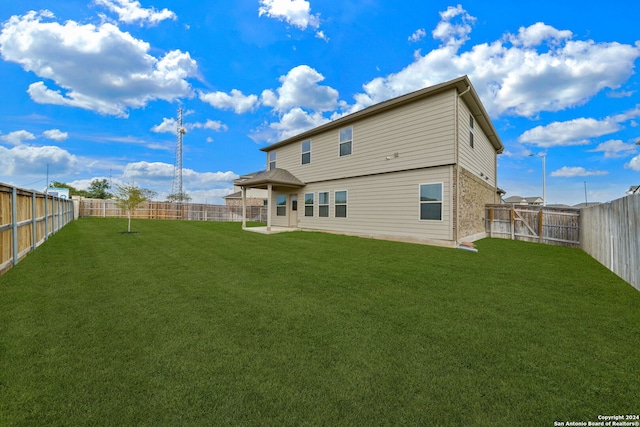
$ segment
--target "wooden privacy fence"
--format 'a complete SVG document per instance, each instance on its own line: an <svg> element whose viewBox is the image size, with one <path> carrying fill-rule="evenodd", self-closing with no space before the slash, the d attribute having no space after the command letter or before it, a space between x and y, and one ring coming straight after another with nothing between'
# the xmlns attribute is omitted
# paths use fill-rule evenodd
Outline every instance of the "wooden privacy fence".
<svg viewBox="0 0 640 427"><path fill-rule="evenodd" d="M575 208L561 208L523 205L491 204L485 207L485 214L486 232L489 237L511 239L574 247L580 247L580 210Z"/></svg>
<svg viewBox="0 0 640 427"><path fill-rule="evenodd" d="M583 250L640 291L640 195L636 194L592 207L586 208L581 211L582 221L582 246Z"/></svg>
<svg viewBox="0 0 640 427"><path fill-rule="evenodd" d="M29 190L20 189L0 183L0 275L15 265L30 252L34 250L54 233L74 219L73 203L69 200L64 199Z"/></svg>
<svg viewBox="0 0 640 427"><path fill-rule="evenodd" d="M203 204L179 203L149 201L143 203L132 212L132 218L141 219L166 219L229 222L242 222L242 206L227 206ZM79 217L112 217L123 218L127 217L126 212L117 207L115 200L89 199L79 199ZM266 222L267 208L262 206L246 206L246 218L251 221Z"/></svg>

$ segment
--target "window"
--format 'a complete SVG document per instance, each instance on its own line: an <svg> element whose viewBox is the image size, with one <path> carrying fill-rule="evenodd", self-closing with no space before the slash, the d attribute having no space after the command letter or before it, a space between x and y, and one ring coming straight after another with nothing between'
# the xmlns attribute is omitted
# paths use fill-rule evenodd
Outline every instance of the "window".
<svg viewBox="0 0 640 427"><path fill-rule="evenodd" d="M470 137L469 141L471 149L472 148L474 148L474 121L473 116L470 115Z"/></svg>
<svg viewBox="0 0 640 427"><path fill-rule="evenodd" d="M346 190L342 191L336 191L334 195L335 197L334 203L335 207L335 217L338 218L338 217L345 218L347 217L347 191Z"/></svg>
<svg viewBox="0 0 640 427"><path fill-rule="evenodd" d="M420 184L420 220L442 220L442 183L435 184Z"/></svg>
<svg viewBox="0 0 640 427"><path fill-rule="evenodd" d="M339 137L340 135L340 156L344 156L352 154L352 149L353 131L352 127L348 127L340 130Z"/></svg>
<svg viewBox="0 0 640 427"><path fill-rule="evenodd" d="M276 153L277 152L273 151L269 153L269 170L272 170L276 168Z"/></svg>
<svg viewBox="0 0 640 427"><path fill-rule="evenodd" d="M293 211L297 211L298 209L298 196L296 195L292 195L291 198L291 210Z"/></svg>
<svg viewBox="0 0 640 427"><path fill-rule="evenodd" d="M305 209L305 216L308 217L313 217L314 213L314 193L306 193L304 197Z"/></svg>
<svg viewBox="0 0 640 427"><path fill-rule="evenodd" d="M279 216L286 216L286 199L287 199L286 195L278 195L277 197L276 210L276 215Z"/></svg>
<svg viewBox="0 0 640 427"><path fill-rule="evenodd" d="M302 148L302 158L301 163L304 164L309 164L311 160L311 140L305 140L307 141L303 141L301 146Z"/></svg>
<svg viewBox="0 0 640 427"><path fill-rule="evenodd" d="M318 192L319 200L319 217L329 217L329 192L320 192L319 194Z"/></svg>

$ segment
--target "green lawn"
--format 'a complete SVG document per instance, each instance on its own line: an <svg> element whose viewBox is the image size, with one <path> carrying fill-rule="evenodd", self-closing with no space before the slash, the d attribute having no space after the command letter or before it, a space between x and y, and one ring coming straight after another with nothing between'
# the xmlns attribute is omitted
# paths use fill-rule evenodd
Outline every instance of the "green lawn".
<svg viewBox="0 0 640 427"><path fill-rule="evenodd" d="M239 224L172 221L133 220L132 227L139 234L123 234L127 219L81 219L70 224L0 279L0 425L68 426L301 425L346 426L402 425L485 426L553 426L555 421L597 421L597 416L640 413L640 293L580 250L495 239L477 242L479 253L318 233L296 232L269 236L241 231Z"/></svg>

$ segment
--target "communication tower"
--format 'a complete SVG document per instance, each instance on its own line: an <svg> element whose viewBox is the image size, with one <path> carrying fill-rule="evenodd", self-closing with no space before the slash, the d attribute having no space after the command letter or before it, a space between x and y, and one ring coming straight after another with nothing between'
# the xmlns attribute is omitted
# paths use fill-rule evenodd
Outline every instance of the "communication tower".
<svg viewBox="0 0 640 427"><path fill-rule="evenodd" d="M183 146L183 135L187 133L186 129L183 126L182 108L178 108L177 127L176 131L177 135L177 138L175 160L173 184L172 194L177 195L180 197L183 195L183 178L182 174L183 164L182 158Z"/></svg>

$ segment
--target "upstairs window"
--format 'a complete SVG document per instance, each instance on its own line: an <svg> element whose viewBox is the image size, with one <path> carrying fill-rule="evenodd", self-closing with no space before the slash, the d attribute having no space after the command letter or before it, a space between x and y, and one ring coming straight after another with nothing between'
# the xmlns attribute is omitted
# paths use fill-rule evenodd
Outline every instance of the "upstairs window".
<svg viewBox="0 0 640 427"><path fill-rule="evenodd" d="M334 202L335 208L335 218L347 218L347 191L345 190L343 191L335 191L335 198Z"/></svg>
<svg viewBox="0 0 640 427"><path fill-rule="evenodd" d="M301 149L302 150L301 157L302 155L301 162L303 164L309 164L311 160L311 140L307 140L302 142Z"/></svg>
<svg viewBox="0 0 640 427"><path fill-rule="evenodd" d="M469 143L471 148L474 148L474 120L473 116L470 115L469 129L470 129Z"/></svg>
<svg viewBox="0 0 640 427"><path fill-rule="evenodd" d="M346 128L341 129L339 133L340 143L340 147L339 151L341 156L351 155L352 153L353 130L351 126Z"/></svg>
<svg viewBox="0 0 640 427"><path fill-rule="evenodd" d="M276 209L276 215L279 216L286 216L286 202L287 196L285 195L279 195L277 196Z"/></svg>
<svg viewBox="0 0 640 427"><path fill-rule="evenodd" d="M276 152L274 151L270 152L269 153L269 170L272 170L276 168Z"/></svg>
<svg viewBox="0 0 640 427"><path fill-rule="evenodd" d="M442 220L442 183L437 183L433 184L420 184L420 214L419 216L420 220Z"/></svg>
<svg viewBox="0 0 640 427"><path fill-rule="evenodd" d="M329 192L320 192L318 193L319 199L319 217L329 217Z"/></svg>
<svg viewBox="0 0 640 427"><path fill-rule="evenodd" d="M314 193L306 193L304 197L305 205L305 216L308 217L313 217L314 213Z"/></svg>

